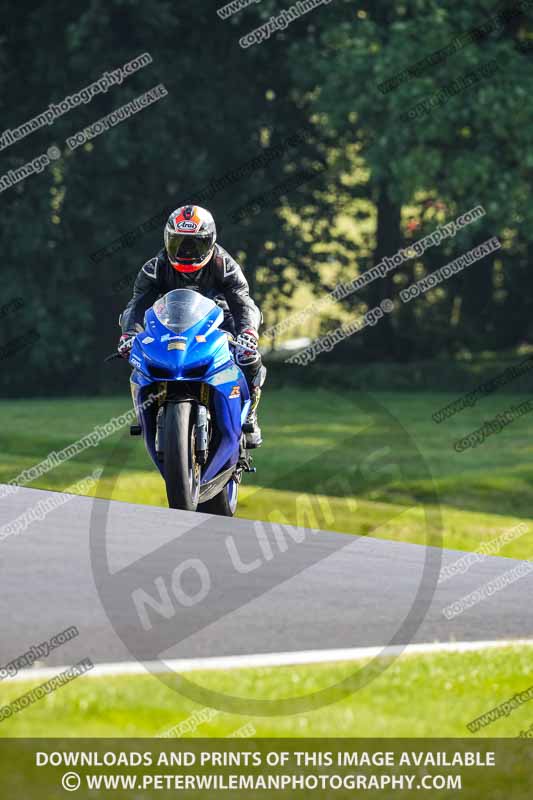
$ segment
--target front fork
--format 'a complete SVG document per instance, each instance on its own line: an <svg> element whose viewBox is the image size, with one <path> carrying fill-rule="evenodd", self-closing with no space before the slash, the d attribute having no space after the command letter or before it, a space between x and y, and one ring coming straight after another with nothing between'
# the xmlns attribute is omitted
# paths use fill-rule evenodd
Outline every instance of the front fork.
<svg viewBox="0 0 533 800"><path fill-rule="evenodd" d="M209 409L211 390L208 384L201 384L199 403L197 400L197 407L195 424L195 454L198 463L203 466L207 463L209 455L210 425L210 414ZM164 439L165 415L167 404L167 383L160 383L159 388L158 408L156 418L155 445L155 452L158 462L162 467L164 460ZM253 473L257 471L253 464L253 459L246 447L246 443L244 433L241 437L239 459L237 463L234 478L237 483L241 482L243 472Z"/></svg>
<svg viewBox="0 0 533 800"><path fill-rule="evenodd" d="M202 384L200 388L200 402L196 401L195 440L195 455L198 463L203 466L207 463L209 452L209 425L210 421L209 406L210 391L208 385ZM160 402L157 414L155 442L155 450L157 455L158 461L162 464L164 460L164 444L165 418L167 403L167 384L161 384L162 393L160 397Z"/></svg>
<svg viewBox="0 0 533 800"><path fill-rule="evenodd" d="M197 406L196 420L195 439L196 456L199 463L204 466L207 462L209 453L210 414L209 412L210 394L210 389L209 385L202 383L200 387L200 401Z"/></svg>

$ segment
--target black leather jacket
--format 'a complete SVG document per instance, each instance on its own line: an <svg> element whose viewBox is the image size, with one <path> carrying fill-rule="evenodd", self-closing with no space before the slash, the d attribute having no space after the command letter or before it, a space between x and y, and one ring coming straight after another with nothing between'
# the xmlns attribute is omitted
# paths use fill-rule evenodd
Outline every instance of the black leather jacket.
<svg viewBox="0 0 533 800"><path fill-rule="evenodd" d="M169 262L164 248L142 267L135 281L133 296L121 317L121 326L124 333L135 332L136 325L143 325L145 312L154 304L157 299L171 290L185 288L197 291L212 299L222 297L226 302L234 324L234 331L237 335L249 327L258 332L262 317L260 311L250 296L248 284L240 265L217 243L212 257L206 266L194 273L181 273L175 270Z"/></svg>

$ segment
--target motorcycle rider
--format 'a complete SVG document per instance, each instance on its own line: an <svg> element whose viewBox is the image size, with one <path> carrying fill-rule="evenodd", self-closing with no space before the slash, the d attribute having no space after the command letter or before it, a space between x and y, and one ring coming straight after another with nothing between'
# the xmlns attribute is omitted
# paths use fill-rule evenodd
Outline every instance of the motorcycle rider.
<svg viewBox="0 0 533 800"><path fill-rule="evenodd" d="M133 296L120 318L122 332L117 350L123 358L128 358L136 335L143 327L145 312L162 296L172 290L183 288L194 290L216 301L225 311L223 328L236 336L235 357L247 380L252 401L250 411L243 427L247 448L259 447L263 443L257 417L257 409L266 373L258 348L259 330L262 314L250 296L248 284L240 266L217 241L216 225L212 213L196 205L185 205L170 214L164 230L164 248L141 268L135 281Z"/></svg>

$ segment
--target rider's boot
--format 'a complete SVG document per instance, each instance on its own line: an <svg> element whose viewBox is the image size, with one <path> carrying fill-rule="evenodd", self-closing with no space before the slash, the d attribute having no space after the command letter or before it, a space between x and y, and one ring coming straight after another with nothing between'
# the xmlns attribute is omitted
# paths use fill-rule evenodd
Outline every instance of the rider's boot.
<svg viewBox="0 0 533 800"><path fill-rule="evenodd" d="M251 406L247 417L243 427L243 432L245 433L246 449L252 449L260 447L262 443L261 429L258 423L257 410L261 395L261 389L258 385L251 389Z"/></svg>

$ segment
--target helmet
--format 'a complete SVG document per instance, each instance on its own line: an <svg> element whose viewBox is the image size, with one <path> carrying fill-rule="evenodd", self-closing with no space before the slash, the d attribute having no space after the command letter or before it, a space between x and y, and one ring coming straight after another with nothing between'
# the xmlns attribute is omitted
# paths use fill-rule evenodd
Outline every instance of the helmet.
<svg viewBox="0 0 533 800"><path fill-rule="evenodd" d="M216 227L213 217L209 211L198 206L188 205L179 208L172 212L167 222L164 233L164 238L167 255L171 264L177 271L186 273L198 271L207 264L213 253L216 240Z"/></svg>

